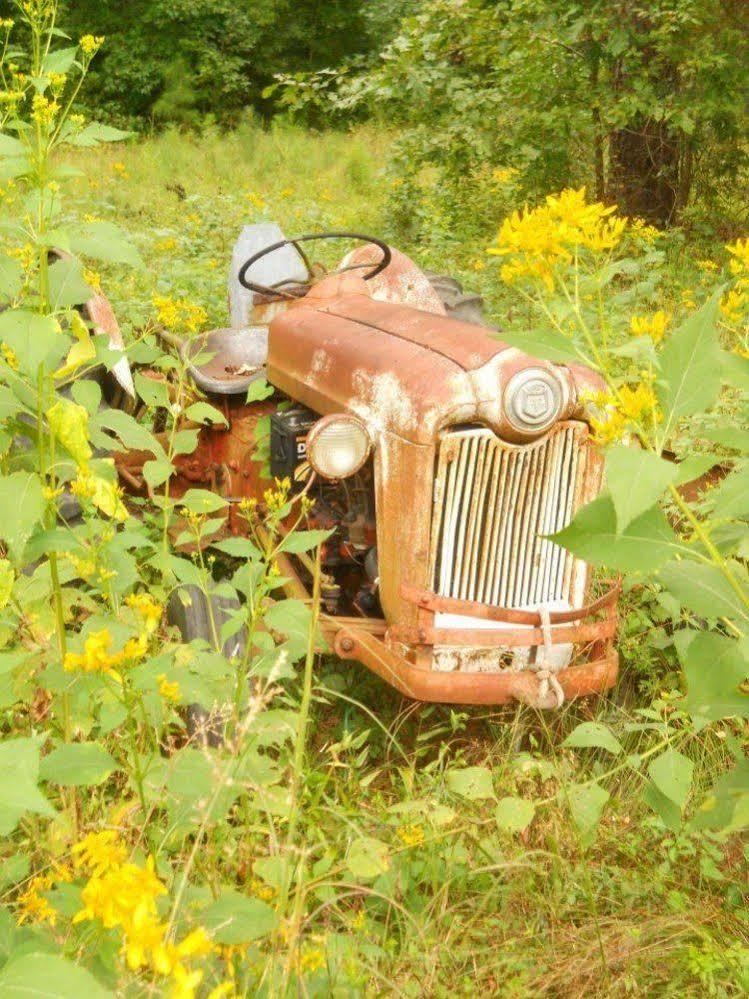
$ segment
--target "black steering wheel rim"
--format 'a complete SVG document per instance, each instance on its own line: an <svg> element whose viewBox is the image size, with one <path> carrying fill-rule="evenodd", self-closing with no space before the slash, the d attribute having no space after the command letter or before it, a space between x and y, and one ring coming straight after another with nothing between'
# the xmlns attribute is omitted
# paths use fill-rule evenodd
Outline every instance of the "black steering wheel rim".
<svg viewBox="0 0 749 999"><path fill-rule="evenodd" d="M380 239L364 234L338 231L304 235L279 241L264 248L248 259L239 270L238 281L245 289L254 293L270 296L278 295L292 299L301 297L307 292L296 292L282 291L279 286L288 282L282 281L276 287L268 286L248 280L247 273L253 265L271 253L287 245L294 245L306 262L306 256L297 243L328 239L351 239L374 245L382 251L382 259L374 265L362 279L370 280L382 272L389 264L392 258L390 247ZM356 267L366 267L370 265L364 264Z"/></svg>

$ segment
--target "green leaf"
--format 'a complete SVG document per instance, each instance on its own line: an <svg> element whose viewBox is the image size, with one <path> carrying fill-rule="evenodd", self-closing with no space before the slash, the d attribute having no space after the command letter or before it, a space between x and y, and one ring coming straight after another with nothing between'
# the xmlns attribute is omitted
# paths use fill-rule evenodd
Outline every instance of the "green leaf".
<svg viewBox="0 0 749 999"><path fill-rule="evenodd" d="M146 427L139 423L130 415L121 410L107 409L100 412L92 422L97 428L109 430L115 433L127 449L149 451L158 457L167 460L162 445Z"/></svg>
<svg viewBox="0 0 749 999"><path fill-rule="evenodd" d="M23 269L19 261L4 255L0 255L0 299L7 301L16 297L20 292L23 282Z"/></svg>
<svg viewBox="0 0 749 999"><path fill-rule="evenodd" d="M121 130L107 125L92 122L80 131L67 139L70 145L82 147L93 147L102 142L118 142L131 137L134 133Z"/></svg>
<svg viewBox="0 0 749 999"><path fill-rule="evenodd" d="M581 363L581 357L575 348L574 340L550 329L537 328L529 331L507 329L498 334L497 338L519 349L532 356L546 359L559 363L574 362Z"/></svg>
<svg viewBox="0 0 749 999"><path fill-rule="evenodd" d="M168 480L175 470L174 466L163 456L156 459L145 462L143 466L143 476L146 482L154 489L161 485Z"/></svg>
<svg viewBox="0 0 749 999"><path fill-rule="evenodd" d="M568 799L572 818L585 842L594 831L601 817L604 808L609 798L609 793L597 783L587 785L572 785L568 790Z"/></svg>
<svg viewBox="0 0 749 999"><path fill-rule="evenodd" d="M200 912L200 923L212 936L216 943L227 945L235 945L247 943L267 936L277 928L280 919L272 907L258 898L245 896L231 889L222 891L219 899Z"/></svg>
<svg viewBox="0 0 749 999"><path fill-rule="evenodd" d="M190 454L195 451L198 444L198 439L199 431L194 428L178 430L174 435L172 442L172 449L173 455L177 455Z"/></svg>
<svg viewBox="0 0 749 999"><path fill-rule="evenodd" d="M67 74L75 62L78 51L78 46L71 46L52 51L47 53L44 59L42 70L44 75L58 74L62 75Z"/></svg>
<svg viewBox="0 0 749 999"><path fill-rule="evenodd" d="M17 564L20 560L25 546L34 528L42 518L45 508L41 482L38 476L34 473L19 471L7 476L0 477L0 537L7 543L10 555Z"/></svg>
<svg viewBox="0 0 749 999"><path fill-rule="evenodd" d="M657 581L688 610L700 616L713 619L724 616L737 621L741 619L749 623L749 612L720 569L715 564L699 563L690 559L683 559L668 564L659 570L656 576ZM729 563L728 567L742 580L745 588L749 593L749 581L744 568L737 563L733 564Z"/></svg>
<svg viewBox="0 0 749 999"><path fill-rule="evenodd" d="M0 609L5 608L8 604L12 594L15 577L15 573L13 567L7 559L0 557Z"/></svg>
<svg viewBox="0 0 749 999"><path fill-rule="evenodd" d="M38 789L40 750L43 740L34 737L10 739L0 742L0 837L9 835L26 812L30 812L52 817L57 813Z"/></svg>
<svg viewBox="0 0 749 999"><path fill-rule="evenodd" d="M618 755L624 751L621 744L608 727L598 722L583 722L577 726L563 742L563 746L578 748L601 748L614 755Z"/></svg>
<svg viewBox="0 0 749 999"><path fill-rule="evenodd" d="M232 537L223 540L210 542L210 546L219 550L232 557L252 560L254 561L260 559L260 552L252 542L245 538L236 537Z"/></svg>
<svg viewBox="0 0 749 999"><path fill-rule="evenodd" d="M75 402L83 406L89 414L89 419L97 414L102 398L101 388L97 382L87 378L80 378L73 382L71 389L71 394ZM112 412L121 412L116 410L111 411ZM88 426L91 428L91 421Z"/></svg>
<svg viewBox="0 0 749 999"><path fill-rule="evenodd" d="M699 478L711 469L716 463L714 455L697 454L688 457L676 464L677 474L674 480L674 485L679 486L684 485Z"/></svg>
<svg viewBox="0 0 749 999"><path fill-rule="evenodd" d="M51 431L59 444L63 446L78 465L86 465L92 456L92 451L88 441L88 412L84 407L65 398L58 398L54 405L46 411L45 415Z"/></svg>
<svg viewBox="0 0 749 999"><path fill-rule="evenodd" d="M41 952L31 952L11 959L0 972L0 993L4 999L84 999L113 999L114 994L101 986L88 971L60 956Z"/></svg>
<svg viewBox="0 0 749 999"><path fill-rule="evenodd" d="M508 796L500 799L495 812L495 818L499 828L511 832L519 832L525 829L531 822L535 814L535 806L533 802L522 798Z"/></svg>
<svg viewBox="0 0 749 999"><path fill-rule="evenodd" d="M168 388L166 382L152 377L148 377L140 372L136 372L134 376L134 385L139 396L147 406L169 409L171 405L171 401L169 397Z"/></svg>
<svg viewBox="0 0 749 999"><path fill-rule="evenodd" d="M728 519L741 518L749 516L749 463L738 461L734 469L715 490L710 493L710 498L713 504L712 516L716 519Z"/></svg>
<svg viewBox="0 0 749 999"><path fill-rule="evenodd" d="M304 602L294 598L282 600L272 605L267 611L264 618L265 625L268 629L293 638L299 639L306 646L308 634L311 622L311 612L309 606Z"/></svg>
<svg viewBox="0 0 749 999"><path fill-rule="evenodd" d="M710 722L729 717L749 718L749 690L740 689L749 676L749 658L746 643L740 643L736 639L710 632L682 632L678 636L676 645L687 683L687 695L683 703L683 708L692 715L694 727L698 731Z"/></svg>
<svg viewBox="0 0 749 999"><path fill-rule="evenodd" d="M83 267L80 261L74 258L67 258L55 262L50 266L48 271L50 300L54 311L65 308L84 304L91 299L94 293L83 277Z"/></svg>
<svg viewBox="0 0 749 999"><path fill-rule="evenodd" d="M690 789L694 765L691 760L676 750L669 748L649 763L648 773L655 786L659 791L680 808L684 806Z"/></svg>
<svg viewBox="0 0 749 999"><path fill-rule="evenodd" d="M682 817L680 807L660 791L654 783L648 781L643 788L643 801L659 816L666 827L674 832L678 832L682 824Z"/></svg>
<svg viewBox="0 0 749 999"><path fill-rule="evenodd" d="M664 439L670 437L677 421L686 416L709 409L715 401L721 386L720 355L716 323L721 292L717 292L701 309L692 314L669 338L661 354L661 377L658 384L658 399L665 418L662 432Z"/></svg>
<svg viewBox="0 0 749 999"><path fill-rule="evenodd" d="M275 389L267 383L265 379L260 378L252 381L248 388L246 400L247 404L257 401L262 401L270 397L274 394Z"/></svg>
<svg viewBox="0 0 749 999"><path fill-rule="evenodd" d="M179 505L188 509L194 513L204 515L217 512L226 508L228 504L227 500L215 493L208 490L200 489L189 489L179 501Z"/></svg>
<svg viewBox="0 0 749 999"><path fill-rule="evenodd" d="M21 371L36 382L40 365L44 365L50 369L56 368L68 349L69 339L62 334L58 321L52 316L43 316L20 309L10 309L0 313L0 340L12 348L18 359Z"/></svg>
<svg viewBox="0 0 749 999"><path fill-rule="evenodd" d="M710 440L728 449L749 453L749 430L733 426L724 426L704 431L701 435Z"/></svg>
<svg viewBox="0 0 749 999"><path fill-rule="evenodd" d="M372 880L388 871L390 864L389 848L387 844L373 837L362 837L353 841L349 846L346 856L346 866L351 875L358 881Z"/></svg>
<svg viewBox="0 0 749 999"><path fill-rule="evenodd" d="M652 572L674 557L679 548L678 541L661 510L653 507L632 521L622 533L617 530L616 512L611 496L604 494L580 509L572 522L560 532L552 536L553 540L579 557L595 565L601 565L623 572Z"/></svg>
<svg viewBox="0 0 749 999"><path fill-rule="evenodd" d="M630 523L650 509L658 500L676 476L678 467L658 456L635 447L616 445L606 452L606 480L616 511L618 534L624 531Z"/></svg>
<svg viewBox="0 0 749 999"><path fill-rule="evenodd" d="M299 553L308 551L316 547L321 544L332 535L333 530L310 530L308 531L297 531L290 534L284 538L279 546L279 550L291 553Z"/></svg>
<svg viewBox="0 0 749 999"><path fill-rule="evenodd" d="M185 417L190 420L198 423L202 423L206 422L216 424L222 424L228 427L228 422L224 414L215 407L205 402L197 402L190 405L185 411Z"/></svg>
<svg viewBox="0 0 749 999"><path fill-rule="evenodd" d="M25 155L26 151L26 146L19 140L5 133L0 133L0 157L17 157Z"/></svg>
<svg viewBox="0 0 749 999"><path fill-rule="evenodd" d="M89 743L73 743L60 745L42 760L40 768L41 779L65 786L88 786L100 784L117 769L117 764L110 754L97 742Z"/></svg>
<svg viewBox="0 0 749 999"><path fill-rule="evenodd" d="M79 255L110 263L124 264L136 267L142 266L143 262L139 252L132 243L127 240L123 230L114 223L101 220L87 223L79 229L67 229L71 251Z"/></svg>
<svg viewBox="0 0 749 999"><path fill-rule="evenodd" d="M736 352L720 351L720 368L722 380L730 386L749 392L749 358L743 357Z"/></svg>
<svg viewBox="0 0 749 999"><path fill-rule="evenodd" d="M493 798L494 792L491 771L485 767L473 766L473 767L450 769L446 775L446 783L449 790L470 800L479 800Z"/></svg>
<svg viewBox="0 0 749 999"><path fill-rule="evenodd" d="M746 829L749 825L749 757L743 756L733 768L719 777L701 804L691 823L693 829L703 829L707 828L719 831L724 837Z"/></svg>

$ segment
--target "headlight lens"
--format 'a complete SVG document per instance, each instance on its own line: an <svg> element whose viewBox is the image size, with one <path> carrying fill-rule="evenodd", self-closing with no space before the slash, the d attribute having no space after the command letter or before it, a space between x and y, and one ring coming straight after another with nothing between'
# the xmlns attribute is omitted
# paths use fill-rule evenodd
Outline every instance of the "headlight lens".
<svg viewBox="0 0 749 999"><path fill-rule="evenodd" d="M337 414L323 418L312 427L307 436L307 458L312 468L325 479L343 479L355 474L364 464L371 450L371 439L365 425L357 418L347 414Z"/></svg>
<svg viewBox="0 0 749 999"><path fill-rule="evenodd" d="M546 429L557 419L562 407L562 390L558 379L546 369L534 367L519 371L510 380L504 392L504 409L509 422L519 431L526 433L539 433Z"/></svg>

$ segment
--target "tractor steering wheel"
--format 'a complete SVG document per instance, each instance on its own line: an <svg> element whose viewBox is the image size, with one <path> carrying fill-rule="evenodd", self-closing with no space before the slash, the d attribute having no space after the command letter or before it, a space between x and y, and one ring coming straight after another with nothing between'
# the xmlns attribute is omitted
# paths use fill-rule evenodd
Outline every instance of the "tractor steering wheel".
<svg viewBox="0 0 749 999"><path fill-rule="evenodd" d="M354 239L377 246L382 251L382 258L375 264L357 264L335 270L328 273L335 274L361 268L370 268L362 279L370 280L382 272L388 265L393 257L389 246L378 238L361 234L346 232L328 232L299 236L294 238L281 240L264 248L247 260L242 266L238 275L239 283L249 291L269 296L279 295L291 299L302 297L306 294L306 290L298 289L294 292L281 290L283 285L295 282L288 280L282 280L271 286L251 281L247 278L248 271L253 265L271 253L287 245L294 246L310 271L309 261L298 243L329 239Z"/></svg>

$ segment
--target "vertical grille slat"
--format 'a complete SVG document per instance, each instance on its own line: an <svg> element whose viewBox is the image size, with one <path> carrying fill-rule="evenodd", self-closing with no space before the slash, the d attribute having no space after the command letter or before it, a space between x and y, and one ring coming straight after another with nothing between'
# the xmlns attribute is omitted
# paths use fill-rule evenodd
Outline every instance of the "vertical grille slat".
<svg viewBox="0 0 749 999"><path fill-rule="evenodd" d="M569 597L574 559L569 553L541 536L558 531L572 519L585 466L587 430L583 424L560 424L546 438L526 446L508 444L486 428L470 428L447 432L441 440L435 485L432 542L433 585L440 595L502 606L524 607Z"/></svg>

